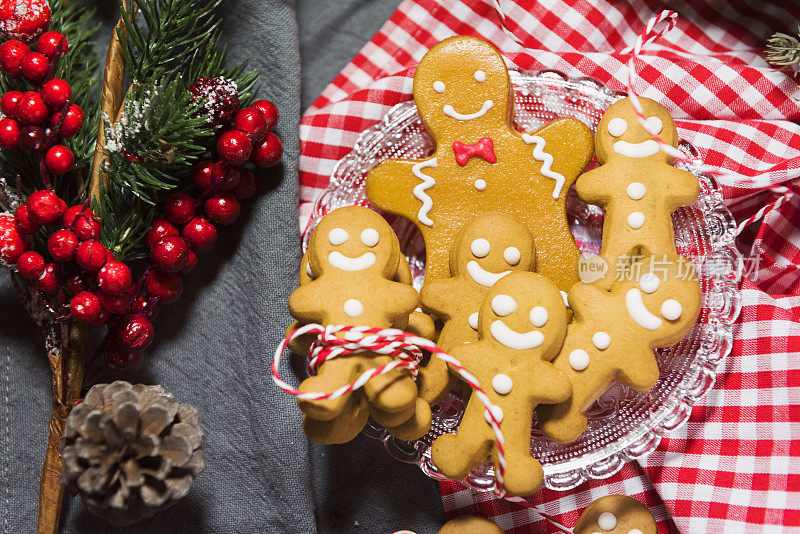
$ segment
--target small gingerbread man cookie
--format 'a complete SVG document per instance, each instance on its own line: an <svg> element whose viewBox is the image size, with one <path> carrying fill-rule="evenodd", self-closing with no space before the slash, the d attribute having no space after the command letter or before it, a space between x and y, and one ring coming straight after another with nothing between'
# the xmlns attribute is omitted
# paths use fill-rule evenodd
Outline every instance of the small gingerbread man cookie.
<svg viewBox="0 0 800 534"><path fill-rule="evenodd" d="M569 380L550 363L562 345L566 328L567 314L562 297L554 283L540 275L529 272L514 272L497 281L487 294L479 314L479 338L477 342L455 347L450 354L476 377L494 406L494 415L500 421L505 443L506 468L504 487L509 494L520 496L532 495L541 486L543 475L541 465L530 453L533 409L540 403L558 403L568 398L571 392ZM483 464L490 456L497 467L497 454L494 443L494 435L486 409L476 395L472 394L457 432L440 436L433 444L431 458L439 470L451 479L462 480L473 468Z"/></svg>
<svg viewBox="0 0 800 534"><path fill-rule="evenodd" d="M691 173L672 167L673 158L661 150L658 144L642 127L629 98L623 98L610 106L598 125L595 139L597 156L600 166L580 176L576 183L576 189L581 199L589 203L599 205L605 212L601 253L610 266L614 266L622 258L660 253L676 254L671 214L679 207L688 205L695 201L699 193L698 179ZM651 99L640 97L648 123L667 144L677 147L679 141L675 124L665 108Z"/></svg>
<svg viewBox="0 0 800 534"><path fill-rule="evenodd" d="M569 293L569 300L574 316L561 351L553 363L572 382L572 396L563 403L537 407L539 425L546 436L560 444L576 440L587 428L585 412L608 388L612 381L618 381L639 392L648 392L658 379L659 372L652 348L670 346L682 339L695 323L700 309L701 295L697 280L680 274L681 264L687 265L689 261L676 255L643 257L632 264L629 279L615 281L612 291L606 291L596 284L577 283Z"/></svg>
<svg viewBox="0 0 800 534"><path fill-rule="evenodd" d="M657 534L657 526L653 515L644 505L634 498L620 495L610 495L595 500L582 514L573 530L574 534Z"/></svg>
<svg viewBox="0 0 800 534"><path fill-rule="evenodd" d="M566 195L574 181L593 156L593 140L590 130L579 120L568 118L558 119L531 133L520 133L513 126L514 103L508 71L502 56L490 43L472 37L458 36L446 39L435 46L420 60L414 79L414 99L424 123L436 142L436 152L426 160L386 160L370 171L366 184L367 195L374 204L386 211L404 216L416 224L424 237L426 248L426 280L448 277L449 273L449 251L460 228L478 213L496 211L515 215L530 231L536 240L538 271L566 291L577 279L578 250L570 231L565 211Z"/></svg>
<svg viewBox="0 0 800 534"><path fill-rule="evenodd" d="M483 517L472 515L462 515L447 522L438 532L438 534L503 534L502 529L493 522Z"/></svg>

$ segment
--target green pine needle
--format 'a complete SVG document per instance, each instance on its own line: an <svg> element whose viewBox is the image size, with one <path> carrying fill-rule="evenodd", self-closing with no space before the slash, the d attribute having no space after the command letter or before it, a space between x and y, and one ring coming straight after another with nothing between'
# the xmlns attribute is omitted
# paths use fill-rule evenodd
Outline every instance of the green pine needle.
<svg viewBox="0 0 800 534"><path fill-rule="evenodd" d="M765 57L769 63L778 68L785 68L794 66L800 64L800 39L784 33L776 32L767 41ZM798 34L800 37L800 27L798 27Z"/></svg>

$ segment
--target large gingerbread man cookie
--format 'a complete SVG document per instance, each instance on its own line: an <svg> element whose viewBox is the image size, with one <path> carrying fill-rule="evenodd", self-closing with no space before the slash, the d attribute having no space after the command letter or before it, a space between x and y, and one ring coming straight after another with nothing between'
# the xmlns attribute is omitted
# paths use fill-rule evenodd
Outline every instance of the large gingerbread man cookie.
<svg viewBox="0 0 800 534"><path fill-rule="evenodd" d="M573 530L575 534L657 534L657 525L651 512L639 501L631 497L620 495L610 495L595 500L582 514Z"/></svg>
<svg viewBox="0 0 800 534"><path fill-rule="evenodd" d="M460 228L478 213L495 211L515 215L530 231L536 240L538 271L565 291L577 280L578 250L569 229L565 208L567 191L593 156L593 138L588 128L577 119L558 119L531 133L519 133L513 126L514 105L509 75L501 54L490 44L472 37L459 36L447 39L434 46L421 60L414 78L414 98L422 119L436 142L436 152L426 160L386 160L371 171L366 182L367 195L373 203L383 210L401 215L413 221L422 232L426 247L426 280L447 277L449 273L448 253Z"/></svg>
<svg viewBox="0 0 800 534"><path fill-rule="evenodd" d="M524 496L533 494L541 486L543 475L541 465L530 453L533 410L539 403L558 403L568 398L571 392L570 381L550 363L562 345L566 329L567 315L562 297L554 283L540 275L529 272L513 272L499 280L487 294L479 315L479 341L453 348L452 356L457 359L476 377L494 406L494 415L500 421L505 443L506 468L504 486L511 495ZM497 468L497 452L494 443L494 436L485 407L472 393L457 433L441 435L433 444L431 458L439 470L451 479L462 480L470 471L491 457Z"/></svg>
<svg viewBox="0 0 800 534"><path fill-rule="evenodd" d="M682 339L695 323L700 309L701 296L698 281L682 272L682 265L688 265L689 261L676 255L657 255L636 260L631 268L629 279L616 280L610 292L595 284L577 283L569 293L569 301L574 317L567 330L567 336L560 353L553 363L572 382L572 396L561 404L537 407L539 424L545 435L556 442L567 443L576 439L588 428L585 412L608 388L612 381L618 381L639 392L646 392L658 381L659 371L652 348L670 346Z"/></svg>
<svg viewBox="0 0 800 534"><path fill-rule="evenodd" d="M699 194L698 180L692 173L672 167L673 158L661 150L657 143L640 124L629 97L611 104L598 125L596 136L596 153L600 166L580 176L576 184L577 193L584 201L601 206L605 212L601 253L611 267L608 272L613 273L618 260L636 255L676 253L671 215L676 209L694 202ZM677 147L679 141L674 121L663 106L648 98L640 98L648 123L667 144Z"/></svg>

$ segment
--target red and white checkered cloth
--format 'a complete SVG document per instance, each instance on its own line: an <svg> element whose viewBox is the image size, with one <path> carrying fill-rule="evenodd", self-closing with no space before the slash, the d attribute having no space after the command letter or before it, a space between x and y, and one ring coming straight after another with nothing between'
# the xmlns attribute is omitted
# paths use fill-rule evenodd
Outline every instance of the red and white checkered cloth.
<svg viewBox="0 0 800 534"><path fill-rule="evenodd" d="M592 500L612 492L640 498L657 517L660 532L706 533L733 532L796 532L800 527L800 212L800 111L800 89L792 78L769 68L761 53L765 38L775 31L791 32L800 20L800 5L790 0L670 0L499 0L511 32L527 46L522 48L504 32L490 0L405 0L381 29L307 111L301 123L300 194L300 225L305 228L314 198L325 188L335 163L349 152L362 131L378 122L391 106L410 99L415 65L432 45L455 34L475 35L494 43L516 67L528 70L557 69L571 76L593 76L615 90L624 90L627 56L620 52L632 43L651 17L666 8L679 11L678 27L647 48L638 64L637 92L663 104L676 119L680 135L700 150L705 163L728 174L720 179L727 204L739 222L788 192L787 199L744 230L739 245L749 258L742 286L742 312L734 332L734 349L721 367L714 388L694 407L688 424L662 440L656 452L605 480L588 482L567 493L543 490L531 500L539 509L570 527ZM451 482L440 486L447 516L478 512L512 533L556 531L533 511Z"/></svg>

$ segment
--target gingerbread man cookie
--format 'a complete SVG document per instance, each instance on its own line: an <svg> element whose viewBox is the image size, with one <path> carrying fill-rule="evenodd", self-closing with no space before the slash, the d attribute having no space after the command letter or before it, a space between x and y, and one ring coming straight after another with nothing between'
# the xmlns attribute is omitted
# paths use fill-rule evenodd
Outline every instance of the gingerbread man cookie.
<svg viewBox="0 0 800 534"><path fill-rule="evenodd" d="M620 495L610 495L595 500L582 514L573 530L574 534L657 534L657 526L653 515L644 505L634 498Z"/></svg>
<svg viewBox="0 0 800 534"><path fill-rule="evenodd" d="M578 119L558 119L531 133L519 133L512 124L514 105L509 75L501 54L490 44L472 37L458 36L444 40L432 48L421 60L414 77L414 98L423 121L436 142L436 152L426 160L386 160L370 172L366 184L367 196L381 209L409 218L420 228L426 244L426 280L448 277L449 271L449 251L459 229L478 213L497 211L514 215L530 230L536 242L538 271L566 291L577 279L578 250L569 229L565 208L567 191L593 155L593 140L590 130Z"/></svg>
<svg viewBox="0 0 800 534"><path fill-rule="evenodd" d="M576 440L587 428L585 412L608 388L612 381L618 381L639 392L647 392L657 381L659 372L652 348L671 346L684 337L694 324L699 313L701 298L698 282L694 279L680 274L681 261L688 261L676 255L663 256L659 255L638 259L632 266L630 279L616 281L610 292L595 284L578 283L570 291L569 300L574 316L561 351L553 363L572 382L572 396L561 404L537 407L540 427L547 437L561 444Z"/></svg>
<svg viewBox="0 0 800 534"><path fill-rule="evenodd" d="M533 409L540 403L557 403L569 398L571 391L569 380L550 363L561 347L566 329L567 315L562 297L554 283L540 275L529 272L514 272L498 280L487 294L479 314L479 341L453 348L452 356L457 359L476 377L494 406L494 415L500 421L505 443L506 468L504 487L511 495L524 496L533 494L541 486L543 475L541 465L530 454ZM433 444L431 458L439 470L451 479L462 480L473 468L483 464L490 455L497 468L497 454L494 443L494 435L484 404L472 393L457 433L441 435Z"/></svg>
<svg viewBox="0 0 800 534"><path fill-rule="evenodd" d="M447 522L438 532L438 534L503 534L502 529L493 522L483 517L472 515L464 515L455 518Z"/></svg>
<svg viewBox="0 0 800 534"><path fill-rule="evenodd" d="M599 123L595 139L597 156L600 166L580 176L575 187L582 200L602 207L605 213L601 254L612 267L608 272L613 274L613 266L622 258L660 253L676 253L671 215L679 207L688 205L695 201L699 193L698 179L691 173L672 167L673 158L661 150L658 144L641 125L629 98L623 98L610 106ZM650 99L641 97L641 101L648 123L667 144L678 147L678 136L674 121L663 106Z"/></svg>

